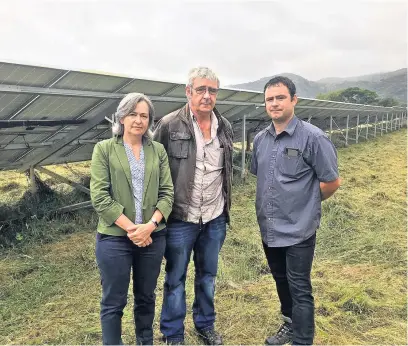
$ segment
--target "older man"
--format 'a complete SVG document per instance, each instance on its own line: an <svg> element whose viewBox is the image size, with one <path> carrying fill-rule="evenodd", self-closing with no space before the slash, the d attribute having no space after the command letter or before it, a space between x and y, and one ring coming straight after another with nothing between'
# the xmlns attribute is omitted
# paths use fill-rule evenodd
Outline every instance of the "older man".
<svg viewBox="0 0 408 346"><path fill-rule="evenodd" d="M165 341L169 344L184 344L184 321L186 314L186 304L185 283L187 270L192 250L195 267L195 297L193 305L193 318L196 330L206 344L217 345L222 344L222 338L214 329L215 315L214 300L215 282L218 265L218 257L226 235L226 225L229 221L229 211L231 203L232 156L232 128L229 122L219 114L215 106L220 81L212 70L204 66L190 70L186 87L187 105L163 117L157 125L153 139L162 143L167 150L174 187L174 201L173 210L167 224L166 273L163 304L160 325Z"/></svg>

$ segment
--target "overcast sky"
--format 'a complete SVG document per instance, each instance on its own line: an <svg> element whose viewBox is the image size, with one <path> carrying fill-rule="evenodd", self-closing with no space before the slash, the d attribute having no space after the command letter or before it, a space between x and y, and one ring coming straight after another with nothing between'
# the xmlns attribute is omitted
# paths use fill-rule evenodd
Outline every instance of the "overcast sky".
<svg viewBox="0 0 408 346"><path fill-rule="evenodd" d="M210 67L219 75L222 85L251 81L283 72L295 73L312 80L328 77L344 77L396 70L407 66L407 1L346 1L342 0L310 1L188 1L139 2L129 1L44 1L38 0L20 1L2 0L0 8L0 61L14 62L71 69L92 71L178 82L185 82L187 72L191 67L202 65Z"/></svg>

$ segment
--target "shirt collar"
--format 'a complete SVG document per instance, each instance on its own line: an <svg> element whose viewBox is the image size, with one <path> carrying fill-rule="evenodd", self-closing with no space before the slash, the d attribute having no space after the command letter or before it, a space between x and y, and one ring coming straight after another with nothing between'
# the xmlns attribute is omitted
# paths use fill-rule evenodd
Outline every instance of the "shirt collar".
<svg viewBox="0 0 408 346"><path fill-rule="evenodd" d="M217 135L218 128L219 124L218 119L214 112L214 110L211 114L211 138L214 139ZM190 108L190 115L194 125L194 122L198 127L198 124L193 113Z"/></svg>
<svg viewBox="0 0 408 346"><path fill-rule="evenodd" d="M298 122L299 121L296 115L294 115L290 122L288 124L284 131L282 131L282 133L285 132L289 135L292 136L294 132ZM275 137L276 137L276 131L272 121L271 123L267 128L268 131Z"/></svg>

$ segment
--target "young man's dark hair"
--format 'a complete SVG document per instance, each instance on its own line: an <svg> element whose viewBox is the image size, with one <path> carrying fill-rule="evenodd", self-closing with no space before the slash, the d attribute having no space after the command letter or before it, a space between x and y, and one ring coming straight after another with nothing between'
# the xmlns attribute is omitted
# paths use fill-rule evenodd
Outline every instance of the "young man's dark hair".
<svg viewBox="0 0 408 346"><path fill-rule="evenodd" d="M266 89L273 85L282 84L286 86L288 89L292 100L296 92L296 87L292 80L286 77L282 76L275 76L266 83L264 89L264 94L266 90Z"/></svg>

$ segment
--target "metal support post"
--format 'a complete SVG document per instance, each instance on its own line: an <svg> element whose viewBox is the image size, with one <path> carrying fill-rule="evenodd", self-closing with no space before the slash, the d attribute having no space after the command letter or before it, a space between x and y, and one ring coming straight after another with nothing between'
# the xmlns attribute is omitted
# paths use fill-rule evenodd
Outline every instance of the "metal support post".
<svg viewBox="0 0 408 346"><path fill-rule="evenodd" d="M34 166L30 166L29 170L30 180L30 187L32 195L35 196L37 193L38 189L35 178L35 173Z"/></svg>
<svg viewBox="0 0 408 346"><path fill-rule="evenodd" d="M45 168L37 166L36 169L42 173L46 174L52 177L58 181L64 182L65 183L79 190L80 191L90 195L90 190L84 186L71 180Z"/></svg>
<svg viewBox="0 0 408 346"><path fill-rule="evenodd" d="M359 131L359 114L357 114L357 118L356 133L356 143L358 143Z"/></svg>
<svg viewBox="0 0 408 346"><path fill-rule="evenodd" d="M375 119L374 133L374 137L376 137L377 129L378 115L377 113Z"/></svg>
<svg viewBox="0 0 408 346"><path fill-rule="evenodd" d="M345 142L346 146L348 145L349 129L349 120L350 116L348 113L346 123L346 135Z"/></svg>
<svg viewBox="0 0 408 346"><path fill-rule="evenodd" d="M332 139L333 123L333 119L331 114L330 116L330 130L329 137L331 141Z"/></svg>
<svg viewBox="0 0 408 346"><path fill-rule="evenodd" d="M383 132L384 128L383 130L384 125L383 127L384 123L384 114L382 114L381 123L381 136L383 136Z"/></svg>
<svg viewBox="0 0 408 346"><path fill-rule="evenodd" d="M367 116L366 129L366 134L365 139L368 140L368 136L369 122L369 115Z"/></svg>
<svg viewBox="0 0 408 346"><path fill-rule="evenodd" d="M242 158L241 167L242 169L241 174L241 178L244 179L245 177L245 157L246 155L245 148L246 150L245 146L246 128L246 116L245 113L243 117L242 128Z"/></svg>
<svg viewBox="0 0 408 346"><path fill-rule="evenodd" d="M387 112L386 123L385 131L387 134L388 130L388 123L389 115Z"/></svg>

